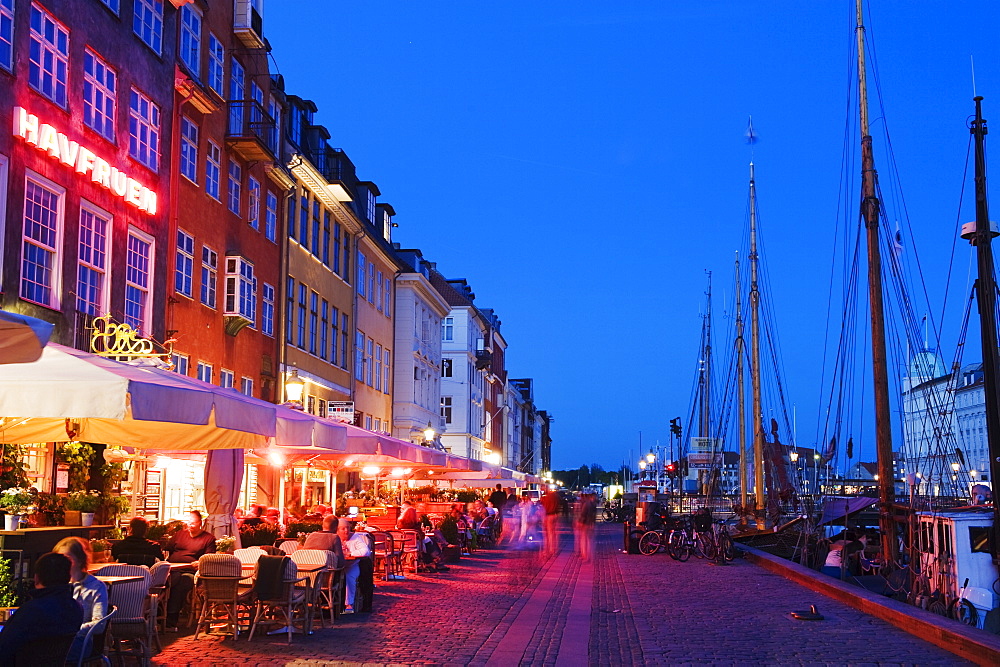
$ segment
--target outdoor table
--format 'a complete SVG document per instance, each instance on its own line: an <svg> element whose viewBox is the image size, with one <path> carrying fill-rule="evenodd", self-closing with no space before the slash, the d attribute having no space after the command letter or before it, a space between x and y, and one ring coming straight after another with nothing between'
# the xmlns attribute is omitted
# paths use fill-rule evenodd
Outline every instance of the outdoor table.
<svg viewBox="0 0 1000 667"><path fill-rule="evenodd" d="M94 575L97 579L103 582L106 586L110 587L116 584L140 581L144 580L144 576L136 575L110 576Z"/></svg>
<svg viewBox="0 0 1000 667"><path fill-rule="evenodd" d="M93 563L88 566L87 571L91 574L97 574L103 567L111 565L118 565L123 564L115 561L110 562ZM178 569L184 568L188 569L197 568L197 562L192 563L170 563L170 571L172 572Z"/></svg>

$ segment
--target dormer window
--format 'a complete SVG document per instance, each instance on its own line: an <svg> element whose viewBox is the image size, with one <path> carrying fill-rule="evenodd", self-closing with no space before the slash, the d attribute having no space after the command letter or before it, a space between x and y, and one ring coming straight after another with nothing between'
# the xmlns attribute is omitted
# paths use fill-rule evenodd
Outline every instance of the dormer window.
<svg viewBox="0 0 1000 667"><path fill-rule="evenodd" d="M376 194L370 189L367 190L366 209L366 216L371 223L375 225L375 214Z"/></svg>

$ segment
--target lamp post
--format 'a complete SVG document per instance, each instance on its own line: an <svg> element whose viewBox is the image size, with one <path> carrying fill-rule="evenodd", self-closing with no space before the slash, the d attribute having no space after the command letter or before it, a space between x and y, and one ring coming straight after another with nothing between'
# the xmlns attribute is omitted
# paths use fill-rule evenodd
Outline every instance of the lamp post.
<svg viewBox="0 0 1000 667"><path fill-rule="evenodd" d="M302 399L305 383L299 375L296 368L293 369L284 382L284 386L286 401L295 409L303 410Z"/></svg>
<svg viewBox="0 0 1000 667"><path fill-rule="evenodd" d="M431 446L435 440L436 432L432 425L430 420L423 432L425 444L428 446Z"/></svg>
<svg viewBox="0 0 1000 667"><path fill-rule="evenodd" d="M656 456L652 450L646 455L646 460L648 465L651 469L651 474L650 476L654 481L657 487L657 491L659 488L659 469L655 466Z"/></svg>

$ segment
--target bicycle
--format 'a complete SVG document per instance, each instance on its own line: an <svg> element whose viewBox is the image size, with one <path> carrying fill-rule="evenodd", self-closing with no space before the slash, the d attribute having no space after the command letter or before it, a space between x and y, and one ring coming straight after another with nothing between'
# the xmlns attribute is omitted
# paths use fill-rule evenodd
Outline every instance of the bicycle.
<svg viewBox="0 0 1000 667"><path fill-rule="evenodd" d="M667 539L667 552L672 559L682 562L687 561L696 549L695 541L692 531L692 527L689 519L680 519L675 523L675 527L670 532Z"/></svg>
<svg viewBox="0 0 1000 667"><path fill-rule="evenodd" d="M658 552L662 548L666 548L668 543L671 521L668 515L661 514L656 517L659 524L659 528L652 528L643 533L640 538L638 544L639 552L644 555L652 555Z"/></svg>
<svg viewBox="0 0 1000 667"><path fill-rule="evenodd" d="M734 560L736 553L734 542L724 521L714 521L709 529L698 532L697 537L700 549L704 557L709 560L715 560L721 556L726 562Z"/></svg>

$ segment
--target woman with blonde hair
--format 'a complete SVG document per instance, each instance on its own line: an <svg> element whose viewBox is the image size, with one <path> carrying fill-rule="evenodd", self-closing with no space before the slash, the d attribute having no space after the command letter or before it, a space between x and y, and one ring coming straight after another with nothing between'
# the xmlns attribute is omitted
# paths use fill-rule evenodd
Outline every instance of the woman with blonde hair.
<svg viewBox="0 0 1000 667"><path fill-rule="evenodd" d="M73 596L84 608L84 621L71 648L68 659L74 663L85 650L89 653L90 647L84 647L85 637L90 628L96 625L107 614L108 604L107 586L87 571L90 561L91 552L89 542L79 537L68 537L58 542L53 551L65 555L71 562L71 573L70 580L73 587ZM99 632L103 629L98 627L94 632Z"/></svg>

